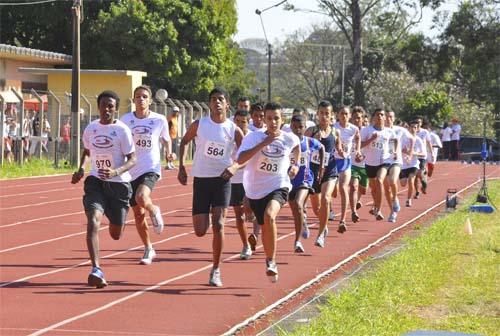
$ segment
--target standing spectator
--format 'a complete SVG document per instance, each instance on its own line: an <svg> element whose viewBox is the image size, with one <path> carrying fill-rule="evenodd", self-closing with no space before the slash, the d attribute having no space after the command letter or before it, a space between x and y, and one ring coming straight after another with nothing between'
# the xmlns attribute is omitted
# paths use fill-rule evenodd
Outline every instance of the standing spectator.
<svg viewBox="0 0 500 336"><path fill-rule="evenodd" d="M459 158L459 142L460 138L461 126L458 122L458 118L453 118L451 122L452 123L451 130L452 130L451 137L450 147L451 155L451 160L458 160Z"/></svg>
<svg viewBox="0 0 500 336"><path fill-rule="evenodd" d="M168 118L169 133L172 143L172 153L178 154L178 123L179 107L175 106L174 105L172 113ZM167 164L166 169L171 170L175 169L175 166L172 160L167 160Z"/></svg>
<svg viewBox="0 0 500 336"><path fill-rule="evenodd" d="M71 136L71 126L70 122L71 118L67 116L64 123L61 128L60 133L61 140L60 147L59 149L61 154L64 155L68 153L69 151L69 147Z"/></svg>
<svg viewBox="0 0 500 336"><path fill-rule="evenodd" d="M24 152L25 158L26 160L30 152L29 151L30 137L32 135L33 131L33 119L34 111L32 110L28 110L24 117L24 119L22 123L22 134L21 132L22 140L22 147Z"/></svg>
<svg viewBox="0 0 500 336"><path fill-rule="evenodd" d="M39 115L35 115L33 118L32 123L32 133L33 139L32 137L29 152L30 156L34 155L37 148L40 143L40 120Z"/></svg>
<svg viewBox="0 0 500 336"><path fill-rule="evenodd" d="M443 147L443 159L445 160L449 160L450 158L451 137L452 130L449 126L447 122L445 122L441 130L441 139Z"/></svg>
<svg viewBox="0 0 500 336"><path fill-rule="evenodd" d="M47 119L47 117L44 113L43 120L41 133L42 141L41 139L42 150L46 152L44 153L48 153L48 149L47 145L49 140L50 131L51 131L50 125Z"/></svg>

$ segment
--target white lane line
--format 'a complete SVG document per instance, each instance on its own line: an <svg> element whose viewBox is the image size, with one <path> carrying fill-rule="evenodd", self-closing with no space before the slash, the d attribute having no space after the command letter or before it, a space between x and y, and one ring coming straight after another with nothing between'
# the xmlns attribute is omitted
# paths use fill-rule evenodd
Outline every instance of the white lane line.
<svg viewBox="0 0 500 336"><path fill-rule="evenodd" d="M72 333L80 336L84 334L111 335L136 336L165 336L165 334L163 333L135 332L118 332L114 331L92 330L84 330L62 329L53 330L55 333L65 335ZM2 330L7 331L13 331L32 332L38 330L35 328L0 328L0 335L4 335L1 332ZM185 335L188 336L190 335Z"/></svg>
<svg viewBox="0 0 500 336"><path fill-rule="evenodd" d="M51 189L48 189L40 191L27 192L15 194L4 195L0 195L0 198L24 196L28 195L32 195L46 193L62 191L75 190L81 188L72 187L68 187L70 188Z"/></svg>
<svg viewBox="0 0 500 336"><path fill-rule="evenodd" d="M84 234L87 232L85 231L75 233L71 234L50 239L36 242L28 244L22 245L17 246L2 250L0 250L0 254L3 253L28 247L39 245L56 241ZM167 212L166 212L161 213L167 215L169 214L177 212L189 210L191 208L182 208L184 209L179 209ZM130 223L134 221L134 219L127 220L125 224ZM99 232L100 231L104 229L108 227L107 226L99 228ZM176 196L171 196L174 197Z"/></svg>
<svg viewBox="0 0 500 336"><path fill-rule="evenodd" d="M437 207L445 203L445 199L436 204L420 214L388 232L388 233L375 241L369 244L325 271L319 274L314 278L292 291L287 295L248 318L242 322L232 327L223 334L223 336L232 335L242 328L246 326L250 323L265 315L297 294L319 281L324 277L335 271L345 264L361 255L363 253L385 240L398 231L422 217ZM482 181L478 180L458 191L457 194L461 193Z"/></svg>
<svg viewBox="0 0 500 336"><path fill-rule="evenodd" d="M29 223L42 220L56 218L67 216L85 213L82 211L78 211L80 212L69 213L51 216L43 217L12 223L10 224L0 225L0 229L3 228L9 227L26 223ZM154 202L161 200L179 197L183 196L190 195L193 193L191 192L188 193L178 194L174 196L156 197L152 198ZM84 196L81 196L81 197L77 199L80 199Z"/></svg>

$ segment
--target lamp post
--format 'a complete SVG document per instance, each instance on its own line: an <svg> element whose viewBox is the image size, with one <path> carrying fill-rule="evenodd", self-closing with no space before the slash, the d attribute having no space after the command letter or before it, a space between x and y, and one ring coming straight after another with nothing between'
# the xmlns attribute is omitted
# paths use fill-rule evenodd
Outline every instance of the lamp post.
<svg viewBox="0 0 500 336"><path fill-rule="evenodd" d="M72 7L73 19L73 43L72 66L71 109L72 121L72 125L71 129L72 133L71 152L71 164L76 167L78 166L80 158L80 24L83 19L82 10L83 4L83 0L75 0Z"/></svg>
<svg viewBox="0 0 500 336"><path fill-rule="evenodd" d="M272 50L272 45L269 43L266 32L262 17L262 13L272 8L277 7L281 5L287 1L288 0L283 0L276 4L267 8L263 9L262 11L258 9L255 10L255 13L259 16L264 34L267 46L268 64L268 102L272 101L271 100L271 72Z"/></svg>

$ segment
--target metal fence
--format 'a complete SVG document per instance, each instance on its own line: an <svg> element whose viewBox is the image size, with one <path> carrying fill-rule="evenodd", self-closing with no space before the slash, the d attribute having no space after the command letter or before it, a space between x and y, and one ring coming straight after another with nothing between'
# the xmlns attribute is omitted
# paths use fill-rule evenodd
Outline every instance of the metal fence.
<svg viewBox="0 0 500 336"><path fill-rule="evenodd" d="M71 156L71 134L68 138L68 126L71 127L71 94L67 92L59 92L30 90L21 92L11 89L18 102L9 102L0 92L0 131L4 136L1 146L0 166L7 161L11 161L21 165L31 158L46 158L54 161L54 166L59 167L63 165L69 165L69 160ZM178 121L178 139L182 138L191 122L209 114L209 108L205 102L189 101L185 99L168 98L162 101L154 98L150 108L153 111L161 114L168 118L175 107L179 108ZM88 124L99 117L97 106L97 95L81 94L82 104L80 111L80 136ZM117 117L134 109L133 101L130 97L121 107ZM45 117L50 128L50 132L42 132L45 128ZM6 113L7 108L15 110L14 115ZM18 124L12 133L13 123Z"/></svg>

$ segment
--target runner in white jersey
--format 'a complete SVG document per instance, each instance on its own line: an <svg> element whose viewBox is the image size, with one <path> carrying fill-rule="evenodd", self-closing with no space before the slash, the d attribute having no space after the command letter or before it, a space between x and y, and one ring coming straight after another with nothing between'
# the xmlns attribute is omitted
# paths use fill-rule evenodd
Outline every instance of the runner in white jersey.
<svg viewBox="0 0 500 336"><path fill-rule="evenodd" d="M210 115L193 122L189 127L181 141L180 150L178 179L181 184L186 185L188 177L184 163L186 159L187 152L186 147L194 139L196 144L192 168L190 173L193 177L193 196L192 217L195 233L199 238L206 234L212 220L213 242L213 267L210 274L209 285L221 287L222 283L219 266L224 242L224 227L230 200L231 188L230 178L235 174L239 166L231 158L234 148L239 146L243 137L242 131L232 122L226 118L226 112L230 105L228 93L221 88L214 88L209 95Z"/></svg>
<svg viewBox="0 0 500 336"><path fill-rule="evenodd" d="M251 122L250 120L249 128L252 132L259 131L265 131L266 129L266 125L264 121L264 109L262 105L258 103L251 105L250 112Z"/></svg>
<svg viewBox="0 0 500 336"><path fill-rule="evenodd" d="M243 185L243 176L244 170L242 166L231 179L231 196L229 205L233 207L236 219L236 226L243 245L242 251L240 254L240 260L249 260L255 247L260 229L259 225L254 220L254 229L252 234L248 235L245 221L249 217L254 218L253 214L250 208L248 200L245 196L245 191ZM248 129L249 119L248 111L242 109L238 109L234 115L234 122L242 131L244 136L246 136L252 132ZM237 161L237 149L235 149L232 156L233 160Z"/></svg>
<svg viewBox="0 0 500 336"><path fill-rule="evenodd" d="M408 184L406 206L410 207L411 205L414 186L414 182L419 166L419 157L423 157L425 154L425 147L423 142L417 135L418 125L418 121L412 121L409 126L409 135L403 135L402 142L403 165L400 175L401 186L404 187Z"/></svg>
<svg viewBox="0 0 500 336"><path fill-rule="evenodd" d="M377 220L383 220L384 218L381 211L383 186L384 181L387 174L387 169L391 165L387 162L390 156L389 149L389 140L394 137L392 130L384 127L386 116L385 112L382 108L377 108L372 115L372 125L366 127L361 130L361 147L364 148L365 160L365 167L374 199L374 208L370 211L375 216Z"/></svg>
<svg viewBox="0 0 500 336"><path fill-rule="evenodd" d="M358 222L360 218L357 212L361 207L362 205L360 200L362 195L366 194L366 190L368 186L368 178L366 174L363 148L361 151L361 155L360 157L353 146L351 153L351 162L352 166L351 168L350 191L349 197L351 212L351 218L354 223ZM354 106L350 122L360 130L363 128L363 121L365 113L364 109L360 106Z"/></svg>
<svg viewBox="0 0 500 336"><path fill-rule="evenodd" d="M89 158L91 165L90 175L85 179L83 202L87 220L87 230L86 241L92 265L92 270L88 277L89 286L100 288L105 287L107 283L99 264L99 239L98 234L103 214L109 219L109 233L114 240L119 240L124 230L132 189L130 184L131 176L128 171L136 162L135 149L130 129L123 122L113 119L118 110L120 100L117 94L111 91L104 91L97 98L100 119L94 121L85 128L82 138L84 146L80 161L79 170L72 175L71 184L77 184L84 175L84 168Z"/></svg>
<svg viewBox="0 0 500 336"><path fill-rule="evenodd" d="M414 119L418 122L417 136L421 138L424 144L425 156L420 158L419 159L419 170L416 177L415 182L415 198L418 198L420 194L418 186L418 181L421 181L421 185L422 185L421 189L422 193L426 194L427 188L427 155L429 152L432 153L432 147L430 141L430 136L429 131L421 127L424 121L422 116L418 116Z"/></svg>
<svg viewBox="0 0 500 336"><path fill-rule="evenodd" d="M309 119L307 111L303 108L294 108L292 112L292 119L294 115L298 115L302 116L305 120L307 129L316 126L315 122L314 122L310 120ZM291 125L291 121L290 123L284 124L282 125L281 130L287 132L292 132Z"/></svg>
<svg viewBox="0 0 500 336"><path fill-rule="evenodd" d="M130 112L122 116L121 121L125 123L131 130L136 149L137 163L131 170L133 195L130 201L134 214L136 229L144 245L144 254L139 264L150 265L156 255L150 238L148 225L145 216L147 210L156 233L160 234L164 226L163 220L159 206L153 204L151 194L157 181L161 178L161 166L160 145L163 144L166 159L170 161L175 159L171 151L171 140L169 133L168 121L164 116L154 112L149 109L152 99L152 93L150 87L143 84L134 90L133 99L135 106L135 112Z"/></svg>
<svg viewBox="0 0 500 336"><path fill-rule="evenodd" d="M409 136L409 132L405 128L394 124L395 118L395 113L392 111L388 111L385 123L386 128L391 129L394 134L394 138L389 141L389 151L390 155L387 161L390 165L388 169L387 177L384 181L384 186L386 199L391 210L390 216L388 218L388 222L396 222L397 214L401 209L398 197L398 188L399 178L403 162L401 148L401 140L404 135Z"/></svg>
<svg viewBox="0 0 500 336"><path fill-rule="evenodd" d="M350 109L347 107L342 107L338 112L338 120L334 126L339 132L340 151L335 151L334 155L336 162L337 171L339 175L339 189L341 197L341 214L339 220L338 232L343 233L347 230L346 217L347 209L349 201L349 184L351 177L351 152L354 147L358 160L361 160L360 141L360 134L358 128L349 122L351 115Z"/></svg>
<svg viewBox="0 0 500 336"><path fill-rule="evenodd" d="M276 247L277 239L276 218L282 206L286 203L289 191L293 188L290 181L299 171L297 164L290 167L290 154L293 153L292 159L299 163L300 153L300 141L296 135L280 130L282 122L282 110L280 105L276 103L267 103L264 109L267 132L254 132L245 137L238 152L238 164L246 164L243 182L246 194L250 201L250 205L259 223L262 227L262 239L266 256L266 273L272 282L278 281L278 270L276 264Z"/></svg>
<svg viewBox="0 0 500 336"><path fill-rule="evenodd" d="M423 128L429 132L429 142L431 146L432 150L427 152L427 174L429 178L432 177L436 162L437 162L438 153L439 149L443 148L443 146L439 135L432 131L429 122L423 123Z"/></svg>

